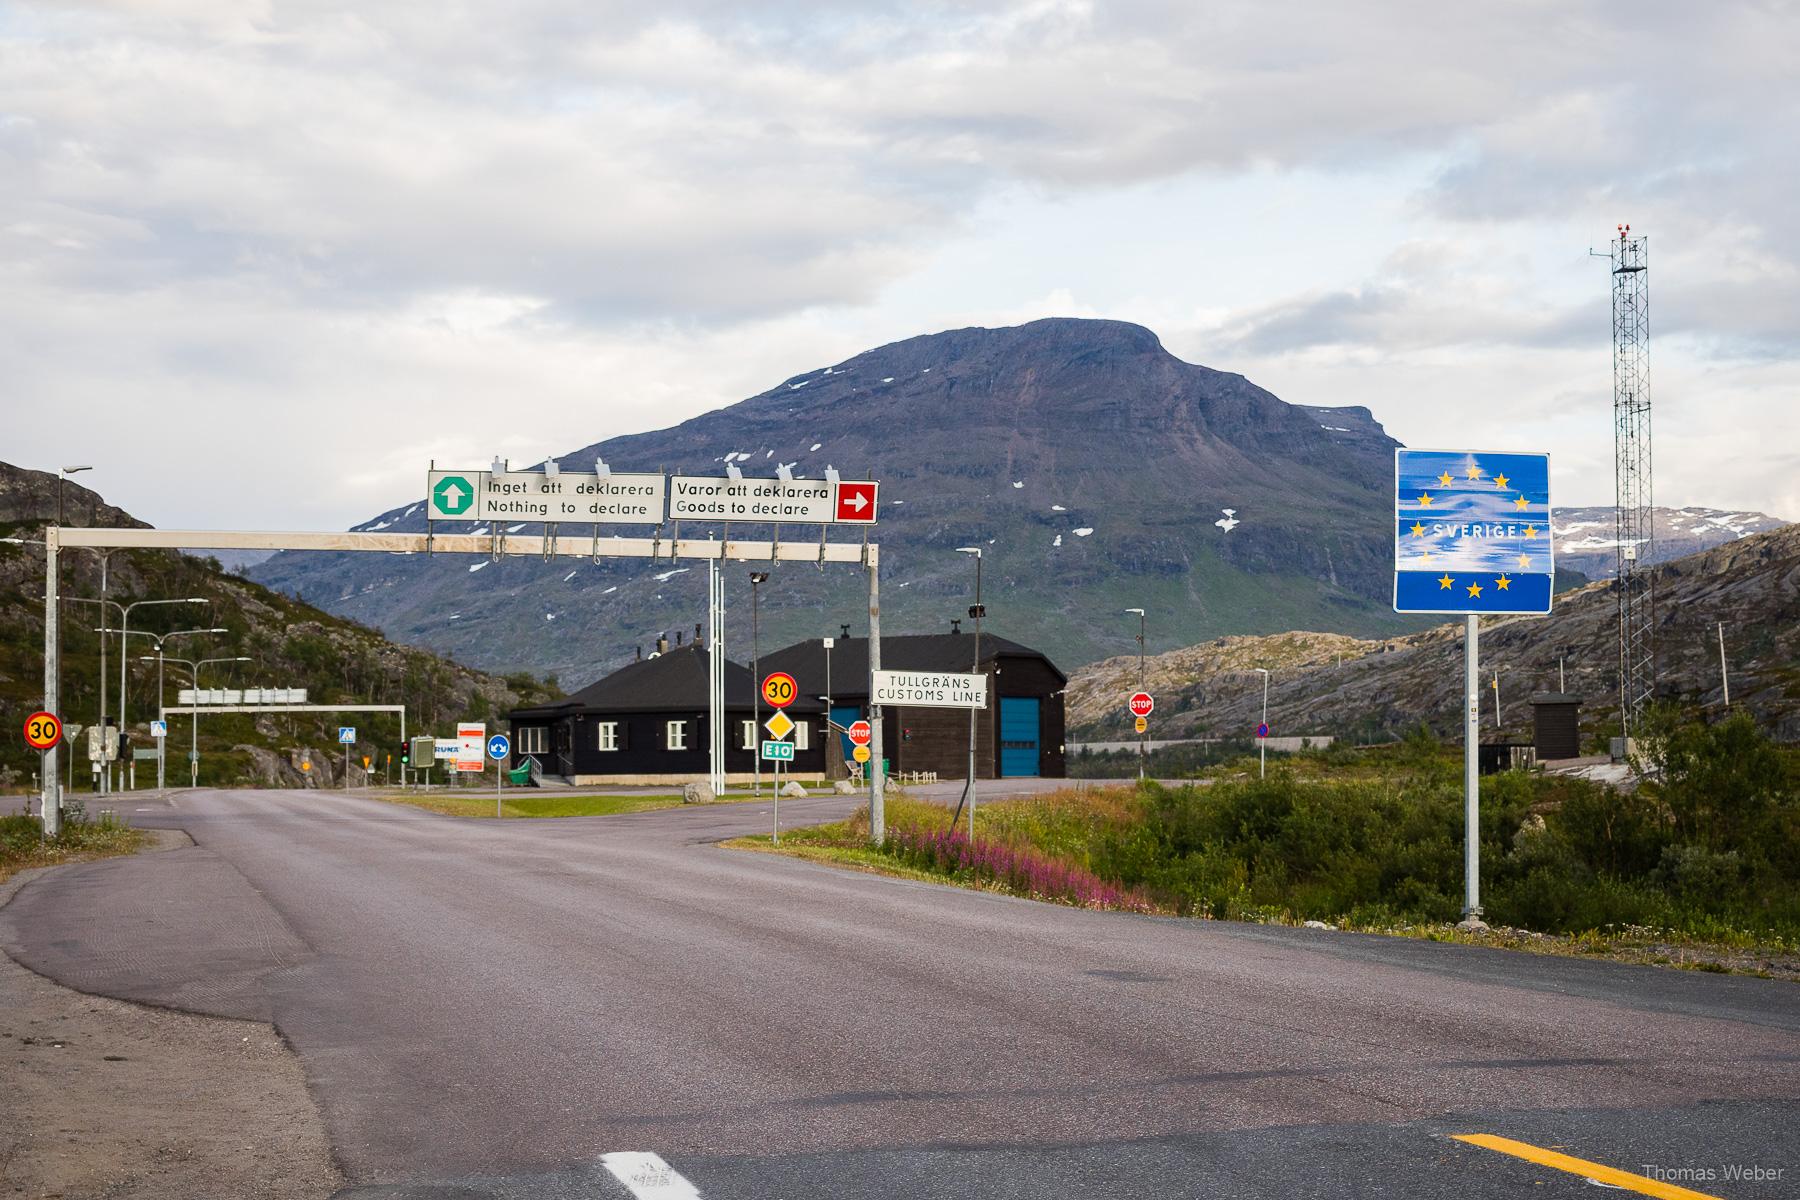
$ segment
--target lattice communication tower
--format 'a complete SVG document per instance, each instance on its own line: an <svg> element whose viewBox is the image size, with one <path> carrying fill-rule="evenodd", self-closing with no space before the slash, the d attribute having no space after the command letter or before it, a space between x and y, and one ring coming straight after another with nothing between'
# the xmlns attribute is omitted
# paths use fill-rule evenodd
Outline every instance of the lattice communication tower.
<svg viewBox="0 0 1800 1200"><path fill-rule="evenodd" d="M1616 540L1617 546L1618 664L1622 733L1632 736L1653 693L1655 681L1654 602L1649 571L1654 544L1651 400L1649 383L1647 238L1621 224L1610 247L1612 284Z"/></svg>

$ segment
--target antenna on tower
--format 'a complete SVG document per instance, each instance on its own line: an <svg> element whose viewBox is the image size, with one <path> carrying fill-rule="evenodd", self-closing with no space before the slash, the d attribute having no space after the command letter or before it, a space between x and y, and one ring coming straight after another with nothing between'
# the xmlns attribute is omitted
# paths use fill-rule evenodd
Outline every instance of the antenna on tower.
<svg viewBox="0 0 1800 1200"><path fill-rule="evenodd" d="M1621 733L1630 738L1654 692L1656 667L1654 605L1649 569L1654 547L1652 446L1648 351L1647 237L1633 233L1629 224L1619 224L1609 248L1612 282L1615 485L1616 592L1618 612L1618 663Z"/></svg>

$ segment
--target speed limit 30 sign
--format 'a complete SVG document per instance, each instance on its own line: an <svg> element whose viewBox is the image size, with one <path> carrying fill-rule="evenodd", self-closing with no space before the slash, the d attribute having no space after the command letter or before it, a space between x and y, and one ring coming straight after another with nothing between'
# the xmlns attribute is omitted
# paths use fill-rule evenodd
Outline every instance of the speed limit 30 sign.
<svg viewBox="0 0 1800 1200"><path fill-rule="evenodd" d="M61 739L63 730L61 720L53 714L45 711L39 711L29 715L24 724L24 735L27 745L36 750L45 751L55 747Z"/></svg>
<svg viewBox="0 0 1800 1200"><path fill-rule="evenodd" d="M762 682L761 691L763 701L776 708L782 708L792 703L797 697L797 683L791 675L785 672L775 672L768 675Z"/></svg>

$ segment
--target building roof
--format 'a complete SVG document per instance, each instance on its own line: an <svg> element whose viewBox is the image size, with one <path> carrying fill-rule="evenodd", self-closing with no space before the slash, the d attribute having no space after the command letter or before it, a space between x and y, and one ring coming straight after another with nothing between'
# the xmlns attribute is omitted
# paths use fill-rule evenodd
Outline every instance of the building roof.
<svg viewBox="0 0 1800 1200"><path fill-rule="evenodd" d="M975 636L970 632L882 637L882 668L890 670L970 672L973 662ZM829 657L834 696L859 696L868 694L869 674L868 638L836 637ZM761 655L761 669L788 671L810 688L816 682L822 689L826 674L826 652L820 639L812 639ZM1068 678L1042 652L984 631L981 636L981 659L984 667L1000 657L1027 657L1041 659L1064 683Z"/></svg>
<svg viewBox="0 0 1800 1200"><path fill-rule="evenodd" d="M513 710L508 717L513 720L552 717L578 711L615 712L705 711L708 705L710 647L692 644L628 664L557 703ZM724 698L727 710L752 709L756 694L755 682L749 669L726 658ZM789 707L796 712L821 712L822 703L802 697Z"/></svg>

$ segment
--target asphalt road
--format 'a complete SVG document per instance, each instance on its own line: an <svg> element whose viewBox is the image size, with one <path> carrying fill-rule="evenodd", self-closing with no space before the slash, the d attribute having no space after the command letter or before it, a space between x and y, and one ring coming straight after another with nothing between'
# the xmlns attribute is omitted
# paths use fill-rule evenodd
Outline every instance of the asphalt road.
<svg viewBox="0 0 1800 1200"><path fill-rule="evenodd" d="M1452 1139L1452 1134L1491 1133L1632 1171L1673 1172L1707 1196L1800 1196L1800 989L1791 984L1322 932L1101 914L831 869L709 844L768 824L768 805L723 806L555 821L472 822L325 792L184 792L130 814L139 823L185 829L195 847L49 872L0 910L0 945L26 965L81 990L210 1013L272 1020L300 1054L355 1197L587 1197L645 1195L728 1197L1592 1196L1581 1176ZM783 802L783 822L838 816L853 797Z"/></svg>

